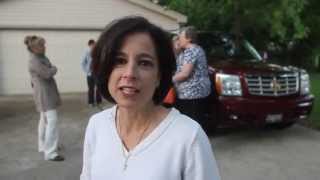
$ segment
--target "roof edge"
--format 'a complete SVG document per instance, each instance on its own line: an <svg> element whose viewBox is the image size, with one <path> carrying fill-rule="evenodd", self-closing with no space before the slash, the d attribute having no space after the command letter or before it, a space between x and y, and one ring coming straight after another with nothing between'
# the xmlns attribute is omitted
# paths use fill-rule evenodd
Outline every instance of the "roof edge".
<svg viewBox="0 0 320 180"><path fill-rule="evenodd" d="M187 21L187 16L184 15L178 12L171 10L165 8L159 5L153 3L147 0L126 0L131 3L155 12L161 14L170 18L173 19L179 23L186 23Z"/></svg>
<svg viewBox="0 0 320 180"><path fill-rule="evenodd" d="M105 28L103 27L96 27L78 26L63 26L55 25L57 26L51 25L52 26L44 25L1 25L0 23L0 30L52 30L69 31L73 30L71 31L101 31Z"/></svg>

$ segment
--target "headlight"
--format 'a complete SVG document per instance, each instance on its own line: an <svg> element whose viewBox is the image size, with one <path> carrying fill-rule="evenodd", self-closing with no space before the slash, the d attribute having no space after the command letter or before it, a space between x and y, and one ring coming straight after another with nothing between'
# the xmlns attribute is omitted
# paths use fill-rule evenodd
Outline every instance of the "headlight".
<svg viewBox="0 0 320 180"><path fill-rule="evenodd" d="M236 75L232 75L226 74L217 73L216 76L216 86L217 90L220 95L231 96L242 96L242 91L241 86L240 77Z"/></svg>
<svg viewBox="0 0 320 180"><path fill-rule="evenodd" d="M310 92L310 84L309 75L307 73L303 72L300 75L300 90L301 94L306 95L304 94L309 94Z"/></svg>

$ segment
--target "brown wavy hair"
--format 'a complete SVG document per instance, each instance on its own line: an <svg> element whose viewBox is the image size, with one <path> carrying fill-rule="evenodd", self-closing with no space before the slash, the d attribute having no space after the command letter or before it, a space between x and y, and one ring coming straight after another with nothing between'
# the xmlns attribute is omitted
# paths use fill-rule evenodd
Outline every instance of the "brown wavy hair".
<svg viewBox="0 0 320 180"><path fill-rule="evenodd" d="M176 63L170 34L166 32L159 27L151 23L145 18L138 16L130 16L115 20L108 24L100 36L92 53L92 64L93 74L96 78L99 89L104 98L111 102L115 103L115 101L110 94L107 86L111 72L112 72L116 61L116 54L122 46L124 39L134 33L145 33L150 36L154 44L156 51L156 55L159 62L160 82L159 87L155 91L153 97L153 102L156 104L160 104L163 100L172 85L172 77L176 67Z"/></svg>

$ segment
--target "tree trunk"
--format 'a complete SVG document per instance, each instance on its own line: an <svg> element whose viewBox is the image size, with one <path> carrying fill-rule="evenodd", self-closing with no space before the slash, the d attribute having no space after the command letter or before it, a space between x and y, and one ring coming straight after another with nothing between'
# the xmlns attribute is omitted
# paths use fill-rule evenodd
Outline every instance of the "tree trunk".
<svg viewBox="0 0 320 180"><path fill-rule="evenodd" d="M234 17L233 30L236 37L235 38L235 43L237 48L239 48L241 36L241 20L240 5L238 1L235 1L234 4Z"/></svg>

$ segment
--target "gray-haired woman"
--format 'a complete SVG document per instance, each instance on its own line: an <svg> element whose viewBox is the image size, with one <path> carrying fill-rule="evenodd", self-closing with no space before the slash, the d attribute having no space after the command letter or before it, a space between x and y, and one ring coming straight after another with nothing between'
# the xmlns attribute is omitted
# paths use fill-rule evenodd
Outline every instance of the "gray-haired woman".
<svg viewBox="0 0 320 180"><path fill-rule="evenodd" d="M31 77L31 83L32 85L35 104L37 109L40 113L40 118L38 126L38 148L39 152L43 152L45 160L58 161L63 161L64 157L58 154L58 144L59 134L57 124L58 119L57 114L57 108L61 103L59 94L55 80L53 76L57 73L57 68L51 64L49 60L45 55L45 39L41 37L37 36L27 36L24 41L30 54L29 66L29 70Z"/></svg>

